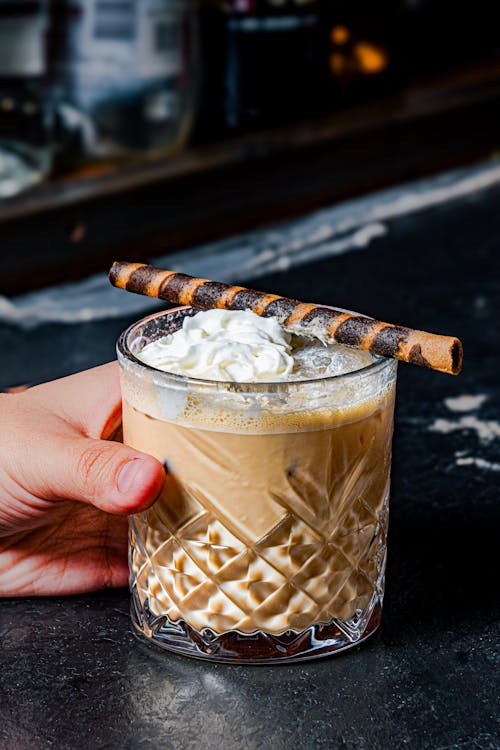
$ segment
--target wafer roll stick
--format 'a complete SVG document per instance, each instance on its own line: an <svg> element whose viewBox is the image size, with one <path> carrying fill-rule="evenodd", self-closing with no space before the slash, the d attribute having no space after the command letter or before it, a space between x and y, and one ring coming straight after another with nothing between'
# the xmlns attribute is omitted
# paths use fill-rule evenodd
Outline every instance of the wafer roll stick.
<svg viewBox="0 0 500 750"><path fill-rule="evenodd" d="M265 317L274 316L287 331L304 336L314 336L326 343L336 342L383 356L426 367L442 372L457 375L461 370L463 354L461 341L454 337L438 335L378 321L362 315L315 304L306 303L276 295L194 277L172 271L163 270L144 264L118 261L113 264L109 274L110 281L115 286L132 292L162 299L174 304L187 305L200 310L219 308L230 310L248 310Z"/></svg>

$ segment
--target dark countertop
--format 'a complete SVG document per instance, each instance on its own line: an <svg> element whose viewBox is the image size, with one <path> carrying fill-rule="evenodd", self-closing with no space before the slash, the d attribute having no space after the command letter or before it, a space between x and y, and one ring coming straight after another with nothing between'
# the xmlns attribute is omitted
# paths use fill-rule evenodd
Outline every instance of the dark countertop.
<svg viewBox="0 0 500 750"><path fill-rule="evenodd" d="M496 541L499 517L500 350L500 186L390 220L387 233L374 240L369 247L258 279L257 287L365 311L379 318L461 336L465 345L465 369L458 379L401 365L394 446L394 464L386 598L382 626L372 640L342 655L296 666L258 667L211 665L152 651L135 641L129 626L127 591L105 592L63 599L4 600L0 604L0 748L7 750L37 750L41 748L174 748L180 750L222 747L231 750L276 750L426 748L434 750L499 749L500 745L494 707L499 615ZM52 378L112 359L114 341L127 319L72 325L46 325L27 331L4 325L0 327L0 387ZM468 403L444 400L465 395L483 395L469 412L455 410Z"/></svg>

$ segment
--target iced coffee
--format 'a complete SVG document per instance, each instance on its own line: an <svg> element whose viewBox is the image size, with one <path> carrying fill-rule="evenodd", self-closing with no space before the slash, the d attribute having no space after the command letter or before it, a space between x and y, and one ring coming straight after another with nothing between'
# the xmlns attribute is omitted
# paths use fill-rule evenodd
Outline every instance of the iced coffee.
<svg viewBox="0 0 500 750"><path fill-rule="evenodd" d="M324 346L320 341L290 336L275 320L242 311L180 309L151 316L123 333L118 349L122 377L124 442L161 460L165 468L165 488L153 507L131 519L130 556L134 624L140 634L161 647L199 657L227 661L291 661L316 657L355 645L373 632L379 624L383 594L396 362L338 345Z"/></svg>

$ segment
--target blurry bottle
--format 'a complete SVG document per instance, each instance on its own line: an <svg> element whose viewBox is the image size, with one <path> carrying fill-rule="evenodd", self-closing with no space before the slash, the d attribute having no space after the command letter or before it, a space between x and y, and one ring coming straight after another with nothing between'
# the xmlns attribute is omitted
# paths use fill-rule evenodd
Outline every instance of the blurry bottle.
<svg viewBox="0 0 500 750"><path fill-rule="evenodd" d="M40 182L49 172L51 165L52 105L46 86L47 61L46 42L48 19L47 3L42 0L37 2L21 0L12 1L0 0L0 199L12 196Z"/></svg>
<svg viewBox="0 0 500 750"><path fill-rule="evenodd" d="M322 42L320 7L319 0L205 0L201 13L201 29L203 72L203 92L199 130L218 132L222 129L236 130L267 126L309 116L321 108L324 85L324 46Z"/></svg>
<svg viewBox="0 0 500 750"><path fill-rule="evenodd" d="M196 17L191 0L53 0L53 29L51 41L51 54L54 64L55 87L58 101L61 158L64 168L101 160L111 161L149 153L169 153L180 148L187 139L194 114L197 86L197 52Z"/></svg>

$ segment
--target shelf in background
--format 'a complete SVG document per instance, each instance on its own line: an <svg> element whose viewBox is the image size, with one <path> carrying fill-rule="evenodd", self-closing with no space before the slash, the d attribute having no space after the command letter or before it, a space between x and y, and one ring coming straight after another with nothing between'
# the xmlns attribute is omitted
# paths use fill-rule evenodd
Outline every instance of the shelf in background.
<svg viewBox="0 0 500 750"><path fill-rule="evenodd" d="M74 176L57 180L22 196L0 203L1 293L15 293L52 282L80 277L107 266L114 257L144 258L291 216L380 187L479 159L500 148L500 61L473 66L414 86L381 99L281 129L250 134L190 149L168 160L143 162L86 176Z"/></svg>

